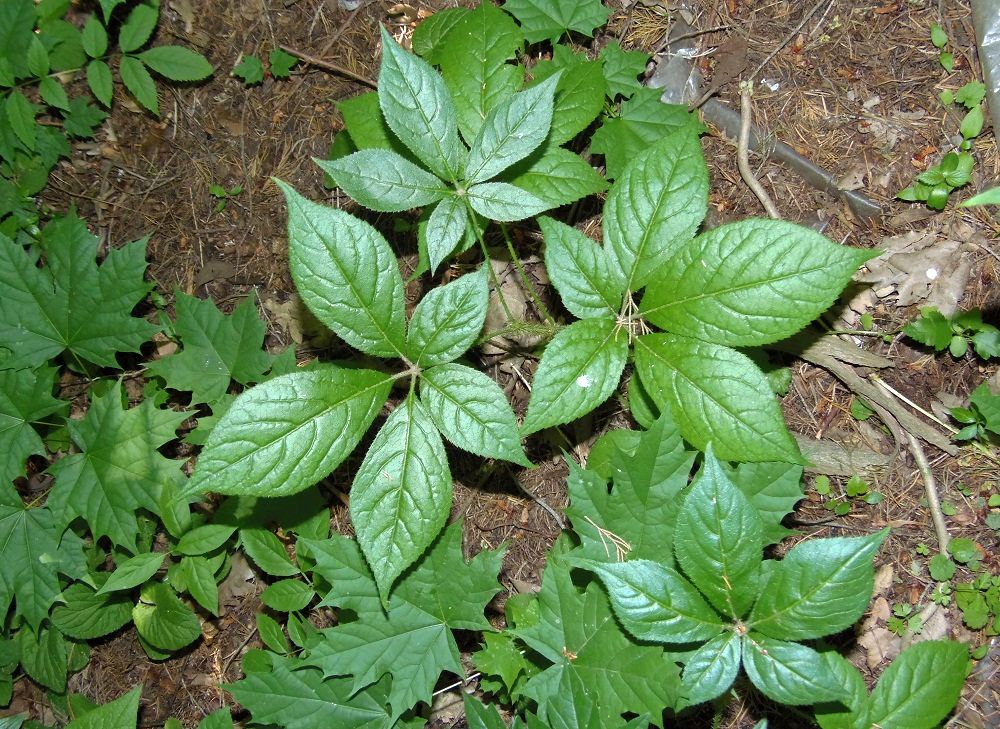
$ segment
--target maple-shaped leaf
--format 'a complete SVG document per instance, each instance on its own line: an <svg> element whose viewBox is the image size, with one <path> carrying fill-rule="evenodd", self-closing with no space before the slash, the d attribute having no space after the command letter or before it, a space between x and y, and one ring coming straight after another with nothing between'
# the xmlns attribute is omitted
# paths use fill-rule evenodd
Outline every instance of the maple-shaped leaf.
<svg viewBox="0 0 1000 729"><path fill-rule="evenodd" d="M601 50L600 57L602 63L608 98L615 99L619 94L626 99L631 96L643 86L637 78L645 72L649 55L640 51L624 51L617 41L611 41Z"/></svg>
<svg viewBox="0 0 1000 729"><path fill-rule="evenodd" d="M611 457L613 488L609 493L606 480L590 470L584 470L572 464L568 484L571 500L567 513L582 544L580 550L586 556L597 561L615 561L618 551L627 552L629 559L643 558L655 560L670 559L680 491L686 486L696 453L685 450L678 428L668 413L663 413L649 430L639 435L638 446L632 454L619 450Z"/></svg>
<svg viewBox="0 0 1000 729"><path fill-rule="evenodd" d="M553 664L528 681L524 687L524 694L539 703L539 717L549 720L549 726L562 703L559 698L565 690L586 689L600 716L600 727L626 726L621 714L629 712L658 718L666 707L675 705L679 695L680 680L679 669L660 647L638 643L624 632L612 613L607 597L598 583L592 582L582 591L574 584L569 568L554 548L546 565L542 588L537 597L538 611L537 621L526 627L517 627L510 632Z"/></svg>
<svg viewBox="0 0 1000 729"><path fill-rule="evenodd" d="M508 0L502 8L515 16L521 24L525 38L531 43L557 38L565 32L572 31L591 37L595 28L604 24L611 13L599 0Z"/></svg>
<svg viewBox="0 0 1000 729"><path fill-rule="evenodd" d="M45 453L44 444L32 424L63 409L69 404L52 396L57 370L53 368L41 368L36 370L27 369L9 370L0 370L0 483L6 484L24 473L26 459L31 455Z"/></svg>
<svg viewBox="0 0 1000 729"><path fill-rule="evenodd" d="M157 408L149 398L130 410L123 407L121 383L117 383L102 397L95 397L82 421L68 421L70 436L81 452L65 456L48 469L56 481L47 503L54 513L58 526L64 527L77 517L82 517L89 525L95 539L107 535L115 545L124 547L135 553L138 528L135 511L140 508L159 516L160 493L166 484L179 488L184 479L180 461L173 461L161 455L156 449L175 438L176 428L191 414Z"/></svg>
<svg viewBox="0 0 1000 729"><path fill-rule="evenodd" d="M658 89L644 88L635 92L631 99L622 103L620 114L614 118L608 119L593 133L591 151L605 155L607 179L617 178L630 160L653 143L679 130L686 130L699 135L704 129L696 115L689 112L686 106L661 103L660 98L662 92Z"/></svg>
<svg viewBox="0 0 1000 729"><path fill-rule="evenodd" d="M442 671L463 675L458 648L452 629L490 630L483 613L485 606L500 589L497 579L504 551L483 551L467 563L463 556L461 542L462 524L457 522L448 527L418 562L405 574L391 595L387 612L383 612L375 582L355 541L340 537L320 542L301 540L317 558L316 573L334 586L321 603L348 608L359 614L357 619L323 631L323 641L304 658L304 664L321 668L325 676L354 676L354 691L366 688L388 673L392 678L389 701L394 719L421 700L430 704L432 691Z"/></svg>
<svg viewBox="0 0 1000 729"><path fill-rule="evenodd" d="M0 614L6 615L12 598L16 600L16 610L36 631L60 592L57 574L57 554L61 529L57 529L49 509L0 505L0 552L4 556L0 561Z"/></svg>
<svg viewBox="0 0 1000 729"><path fill-rule="evenodd" d="M132 309L148 294L149 287L143 279L145 268L145 239L110 251L100 266L95 263L99 240L88 231L83 221L71 212L68 216L51 221L42 231L40 244L46 265L39 268L37 257L0 233L0 299L4 302L0 313L0 361L4 368L37 367L68 349L73 356L99 365L115 367L115 352L135 352L159 328L131 315Z"/></svg>
<svg viewBox="0 0 1000 729"><path fill-rule="evenodd" d="M148 369L154 374L162 377L171 389L193 392L192 403L210 403L220 399L226 394L233 380L245 385L261 381L272 361L262 349L267 327L259 318L252 296L244 299L228 317L219 310L211 300L202 300L178 291L176 301L176 321L174 327L183 348L180 352L149 363Z"/></svg>

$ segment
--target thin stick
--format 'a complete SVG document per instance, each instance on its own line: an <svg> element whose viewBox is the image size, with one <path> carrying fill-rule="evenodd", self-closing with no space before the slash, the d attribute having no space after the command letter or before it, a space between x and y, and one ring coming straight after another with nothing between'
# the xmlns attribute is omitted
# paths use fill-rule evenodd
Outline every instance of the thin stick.
<svg viewBox="0 0 1000 729"><path fill-rule="evenodd" d="M528 276L517 253L514 248L506 227L502 222L500 225L507 249L518 274L521 280L522 285L531 298L539 314L551 324L555 326L555 321L541 300L540 296Z"/></svg>
<svg viewBox="0 0 1000 729"><path fill-rule="evenodd" d="M290 46L283 44L277 46L282 50L297 57L301 60L308 64L351 79L374 89L378 88L375 82L342 66L333 63L304 53Z"/></svg>
<svg viewBox="0 0 1000 729"><path fill-rule="evenodd" d="M802 18L799 23L768 55L754 70L748 77L748 80L752 82L756 76L774 57L783 48L797 35L808 21L826 4L831 2L831 0L819 0L819 2L808 11Z"/></svg>
<svg viewBox="0 0 1000 729"><path fill-rule="evenodd" d="M911 434L907 433L909 446L924 482L928 505L939 543L939 552L945 553L950 540L942 511L934 477L924 451L918 440Z"/></svg>
<svg viewBox="0 0 1000 729"><path fill-rule="evenodd" d="M739 171L744 181L761 203L770 218L775 219L781 219L780 213L750 167L748 155L752 107L751 101L752 93L752 81L744 81L740 83L741 99L741 120L738 138L737 151L737 159Z"/></svg>

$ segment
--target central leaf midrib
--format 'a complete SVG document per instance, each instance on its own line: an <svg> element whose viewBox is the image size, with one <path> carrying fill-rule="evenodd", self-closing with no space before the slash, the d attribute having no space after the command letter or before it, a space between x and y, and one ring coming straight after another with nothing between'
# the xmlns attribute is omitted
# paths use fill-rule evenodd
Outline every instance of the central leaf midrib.
<svg viewBox="0 0 1000 729"><path fill-rule="evenodd" d="M785 608L759 619L748 623L748 626L756 628L763 624L773 621L805 603L816 594L830 585L838 575L847 570L853 562L853 559L840 565L838 569L827 579L822 583L818 584L811 590L793 602L789 603ZM842 597L840 594L836 597Z"/></svg>
<svg viewBox="0 0 1000 729"><path fill-rule="evenodd" d="M489 156L483 158L475 172L471 174L467 169L466 174L466 179L475 179L482 170L490 162L494 159L500 157L499 152L515 134L518 129L519 129L529 121L532 113L543 99L539 98L527 109L523 111L517 123L509 128L507 134L497 143L493 145L493 149Z"/></svg>
<svg viewBox="0 0 1000 729"><path fill-rule="evenodd" d="M450 312L446 315L446 319L437 327L433 329L432 334L426 341L419 354L415 358L418 364L427 351L429 347L437 341L446 328L459 314L463 313L461 308L465 303L476 292L469 292L462 296L461 300L457 304L452 307Z"/></svg>

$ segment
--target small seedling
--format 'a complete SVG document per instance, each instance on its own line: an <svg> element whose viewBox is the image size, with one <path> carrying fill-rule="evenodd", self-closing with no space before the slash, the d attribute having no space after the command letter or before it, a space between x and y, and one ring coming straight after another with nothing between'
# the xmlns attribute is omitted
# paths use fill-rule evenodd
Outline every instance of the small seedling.
<svg viewBox="0 0 1000 729"><path fill-rule="evenodd" d="M903 334L939 352L947 349L955 358L965 356L971 346L977 355L984 360L1000 356L1000 329L983 321L982 312L977 309L959 312L948 318L933 307L922 308L920 317L903 327Z"/></svg>
<svg viewBox="0 0 1000 729"><path fill-rule="evenodd" d="M922 621L918 613L915 613L912 605L904 603L898 603L892 607L893 616L887 620L886 627L895 634L901 637L908 633L913 634L918 634L923 630Z"/></svg>
<svg viewBox="0 0 1000 729"><path fill-rule="evenodd" d="M212 184L209 188L209 194L218 201L214 208L214 213L222 212L227 206L228 201L241 193L243 190L242 186L237 184L226 190L222 185L216 184Z"/></svg>
<svg viewBox="0 0 1000 729"><path fill-rule="evenodd" d="M265 67L261 59L255 55L243 55L239 63L232 70L231 74L243 81L246 86L254 85L262 82L266 75ZM268 56L270 75L274 78L279 79L288 78L292 68L298 63L299 58L279 48L271 51Z"/></svg>

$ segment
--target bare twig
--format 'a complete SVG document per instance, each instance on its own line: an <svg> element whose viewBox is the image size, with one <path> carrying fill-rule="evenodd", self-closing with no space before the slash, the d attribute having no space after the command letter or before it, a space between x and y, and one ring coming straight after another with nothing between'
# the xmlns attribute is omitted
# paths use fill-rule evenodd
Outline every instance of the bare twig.
<svg viewBox="0 0 1000 729"><path fill-rule="evenodd" d="M808 11L802 18L796 27L787 35L782 40L754 70L746 79L752 83L756 76L774 57L783 48L799 33L807 22L825 5L832 2L832 0L819 0L819 2Z"/></svg>
<svg viewBox="0 0 1000 729"><path fill-rule="evenodd" d="M781 219L780 213L750 167L748 156L752 106L751 100L752 94L752 81L744 81L740 83L741 101L741 119L737 147L737 161L739 170L744 181L761 203L770 218L775 219Z"/></svg>
<svg viewBox="0 0 1000 729"><path fill-rule="evenodd" d="M278 47L282 50L297 57L301 60L308 64L351 79L377 90L377 83L342 66L304 53L303 52L285 44L279 44Z"/></svg>
<svg viewBox="0 0 1000 729"><path fill-rule="evenodd" d="M908 443L924 483L928 505L939 543L939 551L945 554L950 538L944 519L934 477L924 451L918 440L911 434L907 433Z"/></svg>

